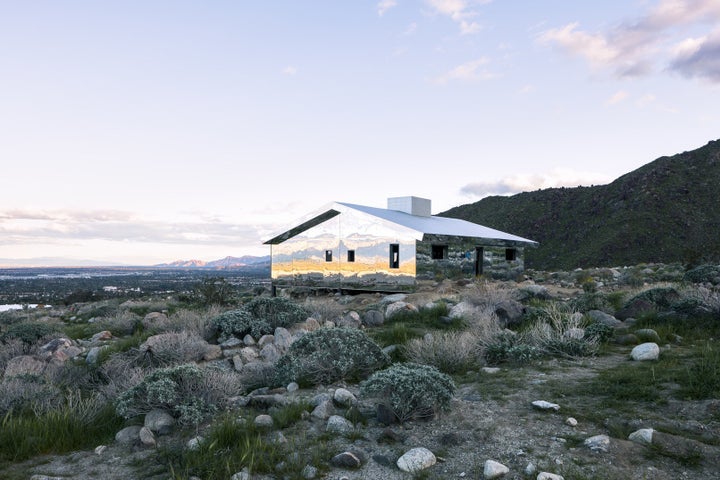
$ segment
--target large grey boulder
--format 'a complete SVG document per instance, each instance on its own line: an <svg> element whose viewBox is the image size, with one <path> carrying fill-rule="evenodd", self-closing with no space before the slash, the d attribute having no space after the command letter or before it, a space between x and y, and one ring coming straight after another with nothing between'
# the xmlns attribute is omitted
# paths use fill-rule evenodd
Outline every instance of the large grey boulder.
<svg viewBox="0 0 720 480"><path fill-rule="evenodd" d="M592 320L594 322L600 323L614 328L622 326L622 322L613 316L607 313L600 310L590 310L587 314Z"/></svg>
<svg viewBox="0 0 720 480"><path fill-rule="evenodd" d="M644 429L640 429L631 433L628 437L628 440L643 445L648 445L652 444L654 429L650 428L646 428Z"/></svg>
<svg viewBox="0 0 720 480"><path fill-rule="evenodd" d="M369 310L364 312L362 316L362 322L364 326L371 327L375 327L383 325L385 320L384 316L381 311L375 310Z"/></svg>
<svg viewBox="0 0 720 480"><path fill-rule="evenodd" d="M146 414L144 420L144 426L148 428L153 432L159 435L166 435L170 433L176 422L173 416L165 410L159 409L154 409Z"/></svg>
<svg viewBox="0 0 720 480"><path fill-rule="evenodd" d="M331 415L328 419L326 425L326 432L331 433L342 435L352 432L354 428L352 423L348 420L341 416L337 415Z"/></svg>
<svg viewBox="0 0 720 480"><path fill-rule="evenodd" d="M143 427L137 425L133 425L125 428L116 433L115 438L116 442L125 445L134 445L140 442L140 431Z"/></svg>
<svg viewBox="0 0 720 480"><path fill-rule="evenodd" d="M433 465L438 461L435 456L429 449L422 447L418 447L410 450L403 454L397 461L397 465L400 470L411 473L416 473Z"/></svg>
<svg viewBox="0 0 720 480"><path fill-rule="evenodd" d="M361 318L359 314L355 311L349 311L341 316L337 321L337 326L347 328L360 328L362 324Z"/></svg>
<svg viewBox="0 0 720 480"><path fill-rule="evenodd" d="M292 334L286 329L282 327L277 327L274 332L274 344L280 353L285 353L289 349L294 340Z"/></svg>
<svg viewBox="0 0 720 480"><path fill-rule="evenodd" d="M524 311L524 307L521 303L514 300L503 300L495 305L495 313L500 321L500 325L504 328L512 328L517 326L521 323Z"/></svg>
<svg viewBox="0 0 720 480"><path fill-rule="evenodd" d="M636 361L647 361L658 360L660 351L659 347L655 342L649 342L638 345L632 349L631 354L631 358Z"/></svg>

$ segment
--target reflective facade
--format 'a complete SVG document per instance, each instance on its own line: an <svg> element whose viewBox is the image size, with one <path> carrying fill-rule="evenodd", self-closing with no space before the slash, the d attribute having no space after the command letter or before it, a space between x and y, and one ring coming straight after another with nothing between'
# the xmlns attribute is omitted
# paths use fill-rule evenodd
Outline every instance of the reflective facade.
<svg viewBox="0 0 720 480"><path fill-rule="evenodd" d="M512 278L523 270L523 252L527 243L504 240L429 234L338 204L333 204L333 208L324 210L293 228L265 242L271 245L272 268L271 273L273 285L277 287L302 286L355 290L398 291L412 290L418 279L473 278L477 275Z"/></svg>

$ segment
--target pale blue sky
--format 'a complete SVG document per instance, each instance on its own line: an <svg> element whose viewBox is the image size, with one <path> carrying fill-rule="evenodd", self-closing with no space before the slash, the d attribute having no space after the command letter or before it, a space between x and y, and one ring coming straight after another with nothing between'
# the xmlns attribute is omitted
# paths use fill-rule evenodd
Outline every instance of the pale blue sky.
<svg viewBox="0 0 720 480"><path fill-rule="evenodd" d="M433 214L492 195L549 187L603 184L661 156L696 148L720 136L720 8L718 0L610 0L605 2L428 0L320 1L0 1L0 156L3 184L0 194L0 259L55 257L147 264L192 258L211 260L229 255L268 254L263 238L332 200L383 207L387 197L413 195L433 199Z"/></svg>

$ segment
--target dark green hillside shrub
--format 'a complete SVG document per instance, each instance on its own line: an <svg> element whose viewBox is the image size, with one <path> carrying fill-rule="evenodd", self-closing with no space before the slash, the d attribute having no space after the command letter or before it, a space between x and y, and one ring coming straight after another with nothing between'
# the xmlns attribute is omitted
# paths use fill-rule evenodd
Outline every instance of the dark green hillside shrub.
<svg viewBox="0 0 720 480"><path fill-rule="evenodd" d="M720 265L701 265L686 272L684 276L684 280L694 283L711 283L714 285L720 284Z"/></svg>
<svg viewBox="0 0 720 480"><path fill-rule="evenodd" d="M4 342L14 339L20 340L26 345L32 345L42 338L56 332L57 330L56 326L50 324L33 322L31 323L18 323L10 325L4 334L0 338Z"/></svg>
<svg viewBox="0 0 720 480"><path fill-rule="evenodd" d="M543 355L542 351L533 345L524 342L519 335L508 332L500 332L484 344L483 356L486 362L490 365L496 365L507 362L521 364L525 364L539 358Z"/></svg>
<svg viewBox="0 0 720 480"><path fill-rule="evenodd" d="M227 397L238 394L240 390L239 383L233 382L231 374L201 368L194 363L159 369L146 376L141 383L122 393L116 401L116 412L124 418L131 418L148 412L156 408L168 410L178 419L179 423L196 425L208 415L217 411Z"/></svg>
<svg viewBox="0 0 720 480"><path fill-rule="evenodd" d="M455 386L450 376L441 372L434 367L412 363L397 363L384 370L376 372L361 384L361 394L376 398L392 411L401 423L414 418L432 418L435 414L448 409L455 390Z"/></svg>
<svg viewBox="0 0 720 480"><path fill-rule="evenodd" d="M389 363L389 358L364 332L355 329L341 328L318 329L302 336L291 345L289 350L276 364L276 384L286 384L294 381L305 386L309 385L328 384L339 380L358 381L364 379L373 372Z"/></svg>
<svg viewBox="0 0 720 480"><path fill-rule="evenodd" d="M674 303L680 300L680 294L673 287L658 287L646 290L636 295L627 301L625 307L629 306L639 301L644 301L653 304L662 309L666 310L670 309Z"/></svg>
<svg viewBox="0 0 720 480"><path fill-rule="evenodd" d="M600 310L604 312L612 314L614 312L614 308L606 295L600 292L587 292L586 292L571 300L570 303L570 308L573 310L584 313L593 310Z"/></svg>
<svg viewBox="0 0 720 480"><path fill-rule="evenodd" d="M240 338L249 333L252 333L253 327L253 316L246 310L241 308L236 310L227 311L211 319L210 322L211 327L221 336L227 336L234 335ZM257 330L264 330L269 329L269 324L255 326Z"/></svg>

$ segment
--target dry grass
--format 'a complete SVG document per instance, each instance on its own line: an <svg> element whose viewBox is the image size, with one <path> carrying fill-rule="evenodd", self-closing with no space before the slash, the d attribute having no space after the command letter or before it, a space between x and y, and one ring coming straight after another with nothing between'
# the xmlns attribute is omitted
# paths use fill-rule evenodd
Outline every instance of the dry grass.
<svg viewBox="0 0 720 480"><path fill-rule="evenodd" d="M494 307L503 302L516 299L517 294L517 290L502 283L490 282L483 280L480 280L468 285L461 294L461 298L465 301L473 305L480 307Z"/></svg>
<svg viewBox="0 0 720 480"><path fill-rule="evenodd" d="M414 339L409 341L404 348L405 357L408 361L421 364L431 365L448 374L463 373L470 369L478 366L481 358L478 338L473 331L454 332L440 332L425 336L421 339Z"/></svg>
<svg viewBox="0 0 720 480"><path fill-rule="evenodd" d="M334 321L344 313L345 307L332 298L307 298L302 306L310 312L310 316L321 322Z"/></svg>

